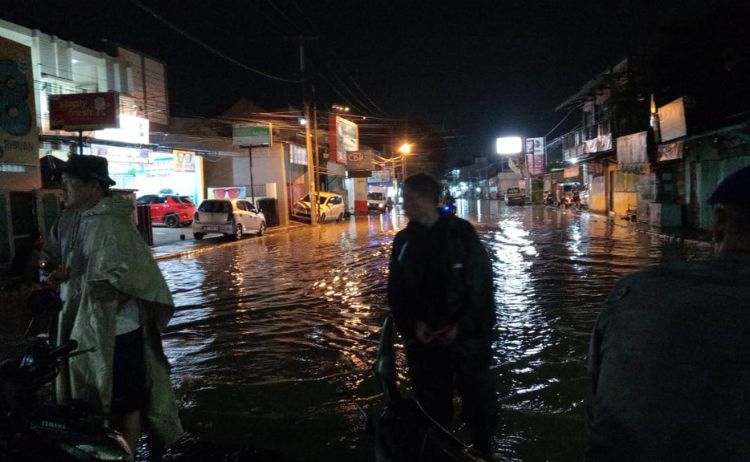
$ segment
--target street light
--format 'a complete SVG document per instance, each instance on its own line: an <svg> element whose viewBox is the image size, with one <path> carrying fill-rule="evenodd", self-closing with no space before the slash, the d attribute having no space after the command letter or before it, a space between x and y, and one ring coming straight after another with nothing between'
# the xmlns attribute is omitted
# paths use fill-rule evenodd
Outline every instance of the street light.
<svg viewBox="0 0 750 462"><path fill-rule="evenodd" d="M401 153L402 163L402 174L404 181L406 178L406 159L407 155L411 152L411 144L404 142L398 149L399 153Z"/></svg>

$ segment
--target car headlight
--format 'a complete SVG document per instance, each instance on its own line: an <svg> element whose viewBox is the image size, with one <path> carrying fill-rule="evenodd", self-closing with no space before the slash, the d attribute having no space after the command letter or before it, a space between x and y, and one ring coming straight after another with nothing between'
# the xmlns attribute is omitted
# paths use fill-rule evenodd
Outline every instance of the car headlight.
<svg viewBox="0 0 750 462"><path fill-rule="evenodd" d="M379 208L383 208L384 204L381 203L379 204L378 205Z"/></svg>

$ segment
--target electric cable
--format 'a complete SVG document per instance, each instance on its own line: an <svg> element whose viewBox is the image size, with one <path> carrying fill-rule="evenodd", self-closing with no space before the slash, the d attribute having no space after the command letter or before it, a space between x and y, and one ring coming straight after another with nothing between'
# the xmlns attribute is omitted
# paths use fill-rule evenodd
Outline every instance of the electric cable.
<svg viewBox="0 0 750 462"><path fill-rule="evenodd" d="M292 79L276 76L249 66L225 54L179 28L168 21L138 0L129 0L132 4L150 14L156 19L164 24L174 31L197 44L216 55L246 70L270 79L290 83L301 83L300 79Z"/></svg>

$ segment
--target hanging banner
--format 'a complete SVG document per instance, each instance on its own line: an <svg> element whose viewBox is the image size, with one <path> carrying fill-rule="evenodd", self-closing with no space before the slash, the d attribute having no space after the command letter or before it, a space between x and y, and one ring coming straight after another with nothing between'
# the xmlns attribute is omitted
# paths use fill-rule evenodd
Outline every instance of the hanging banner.
<svg viewBox="0 0 750 462"><path fill-rule="evenodd" d="M647 146L647 131L637 133L617 138L617 158L620 169L625 170L639 168L644 164L648 163Z"/></svg>
<svg viewBox="0 0 750 462"><path fill-rule="evenodd" d="M295 144L289 144L289 161L293 164L304 165L308 165L307 152L306 148Z"/></svg>
<svg viewBox="0 0 750 462"><path fill-rule="evenodd" d="M660 145L658 147L657 162L663 162L672 160L683 159L683 142L676 142Z"/></svg>
<svg viewBox="0 0 750 462"><path fill-rule="evenodd" d="M0 37L0 104L0 163L4 163L39 166L39 144L35 113L34 84L32 72L31 53L30 48L13 41Z"/></svg>
<svg viewBox="0 0 750 462"><path fill-rule="evenodd" d="M687 132L686 129L686 121L684 99L681 97L658 109L659 126L661 141L667 141L685 136Z"/></svg>

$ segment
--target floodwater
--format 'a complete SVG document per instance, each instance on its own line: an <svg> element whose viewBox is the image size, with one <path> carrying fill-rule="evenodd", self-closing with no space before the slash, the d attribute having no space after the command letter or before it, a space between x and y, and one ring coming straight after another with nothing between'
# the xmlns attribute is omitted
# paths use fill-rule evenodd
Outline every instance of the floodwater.
<svg viewBox="0 0 750 462"><path fill-rule="evenodd" d="M372 440L364 431L364 419L357 406L376 414L382 403L370 369L376 353L380 325L387 313L386 282L389 251L395 232L407 223L403 216L393 215L352 218L346 222L250 238L233 245L187 257L159 262L179 307L164 339L188 437L171 453L173 460L217 460L347 461L372 460ZM627 222L613 223L603 217L538 206L508 207L495 202L459 202L459 213L473 222L491 257L495 274L498 321L494 368L501 407L501 421L496 436L498 457L514 461L581 460L584 446L583 405L588 339L601 305L616 280L626 274L667 259L705 257L710 250L706 246L682 247L651 234L637 232ZM405 371L402 360L399 371L403 380Z"/></svg>

